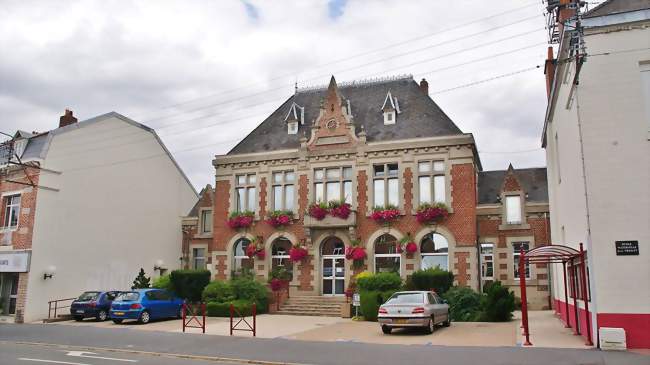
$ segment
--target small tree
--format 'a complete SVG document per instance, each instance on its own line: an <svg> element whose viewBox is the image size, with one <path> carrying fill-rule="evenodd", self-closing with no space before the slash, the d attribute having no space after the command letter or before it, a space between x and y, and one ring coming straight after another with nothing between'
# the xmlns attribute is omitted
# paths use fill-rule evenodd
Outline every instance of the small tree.
<svg viewBox="0 0 650 365"><path fill-rule="evenodd" d="M132 285L131 289L140 289L149 288L151 279L145 275L145 272L143 268L141 268L137 276L133 282L133 287Z"/></svg>

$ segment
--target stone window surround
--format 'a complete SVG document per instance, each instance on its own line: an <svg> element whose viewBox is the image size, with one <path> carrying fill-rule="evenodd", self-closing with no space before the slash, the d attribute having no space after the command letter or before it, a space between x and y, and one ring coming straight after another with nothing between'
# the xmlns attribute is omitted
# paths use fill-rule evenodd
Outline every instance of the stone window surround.
<svg viewBox="0 0 650 365"><path fill-rule="evenodd" d="M314 187L316 183L323 183L323 193L326 194L327 189L326 182L339 182L341 191L344 189L343 184L344 181L350 181L351 185L351 194L350 201L352 202L354 197L356 197L354 180L356 180L354 165L353 161L351 161L350 164L339 164L322 168L320 167L313 167L312 165L311 171L310 178L312 191L310 197L310 202L316 202L316 192ZM339 178L331 179L327 179L327 169L339 169L340 174ZM351 177L347 180L343 175L343 168L351 168ZM317 181L315 177L315 170L323 170L323 179ZM327 199L327 202L334 200L338 200L336 199Z"/></svg>
<svg viewBox="0 0 650 365"><path fill-rule="evenodd" d="M479 240L479 263L478 261L479 269L479 274L482 281L489 280L498 280L497 271L498 256L497 252L498 246L498 242L497 237L482 238L482 236ZM483 254L481 251L483 244L492 244L492 277L484 277L482 270L483 258L482 260Z"/></svg>
<svg viewBox="0 0 650 365"><path fill-rule="evenodd" d="M23 190L16 190L4 192L0 195L1 209L0 215L3 220L0 224L0 233L16 231L20 225L20 217L22 209L23 202L22 200L22 196L24 192ZM21 195L21 202L18 211L18 217L16 226L9 227L5 227L4 224L5 205L5 201L6 197L11 196L16 195Z"/></svg>
<svg viewBox="0 0 650 365"><path fill-rule="evenodd" d="M234 213L237 209L236 179L237 175L252 174L256 174L256 181L254 185L256 189L255 206L255 219L259 220L260 218L259 214L260 202L260 184L262 176L259 172L259 168L248 168L246 169L233 169L232 174L228 178L231 187L230 190L230 196L229 213Z"/></svg>
<svg viewBox="0 0 650 365"><path fill-rule="evenodd" d="M412 193L413 197L413 209L415 214L420 203L419 188L419 162L436 161L443 161L445 168L444 172L445 180L445 202L451 213L451 163L449 159L448 154L444 153L445 154L435 154L428 156L418 156L414 162L414 168L412 168L413 176L413 189ZM427 175L433 177L434 173L433 171ZM434 195L432 195L432 202L434 199Z"/></svg>
<svg viewBox="0 0 650 365"><path fill-rule="evenodd" d="M507 283L509 285L519 285L519 278L514 278L514 260L513 243L518 242L528 242L529 246L529 249L536 247L534 235L529 236L510 236L506 237L507 257L506 261L508 273L507 271L508 280ZM529 273L530 277L525 279L527 285L536 284L537 271L535 264L530 264Z"/></svg>
<svg viewBox="0 0 650 365"><path fill-rule="evenodd" d="M212 231L208 232L204 232L203 227L203 222L202 215L203 217L203 212L208 211L212 211L214 210L210 207L201 207L198 211L197 228L197 232L195 236L195 238L210 238L213 236L214 228L214 215L212 216L213 224Z"/></svg>
<svg viewBox="0 0 650 365"><path fill-rule="evenodd" d="M258 173L258 178L265 178L267 185L266 193L268 198L266 199L267 207L266 211L270 212L274 210L273 173L279 173L294 172L294 179L293 183L287 183L283 181L280 185L284 186L289 185L294 185L293 198L293 206L291 210L294 214L294 218L298 216L299 210L299 194L300 186L299 184L300 176L295 165L287 165L286 167L282 166L274 167L265 173ZM258 194L258 202L259 200L259 192Z"/></svg>
<svg viewBox="0 0 650 365"><path fill-rule="evenodd" d="M367 180L366 184L367 188L367 217L371 216L374 206L374 166L379 165L393 163L398 164L398 208L401 214L405 215L404 206L404 174L406 166L403 160L403 156L396 156L392 157L370 158L369 157L367 166L365 168Z"/></svg>
<svg viewBox="0 0 650 365"><path fill-rule="evenodd" d="M524 192L520 190L515 191L501 192L500 196L501 202L501 223L498 228L500 230L509 230L530 229L530 224L527 223L526 208L526 201ZM519 196L521 201L520 206L522 222L518 224L508 224L507 219L506 196Z"/></svg>
<svg viewBox="0 0 650 365"><path fill-rule="evenodd" d="M314 176L314 171L318 169L322 169L342 167L352 167L352 175L351 179L352 185L351 209L355 211L358 209L358 171L360 170L354 159L343 159L324 162L312 162L308 164L309 168L307 174L308 183L307 184L307 193L309 204L316 203L314 185L315 181Z"/></svg>
<svg viewBox="0 0 650 365"><path fill-rule="evenodd" d="M190 268L194 268L194 249L197 248L202 248L205 250L204 257L206 269L210 270L211 266L212 265L208 263L208 259L210 255L209 248L209 244L207 243L190 243L189 248L189 266Z"/></svg>

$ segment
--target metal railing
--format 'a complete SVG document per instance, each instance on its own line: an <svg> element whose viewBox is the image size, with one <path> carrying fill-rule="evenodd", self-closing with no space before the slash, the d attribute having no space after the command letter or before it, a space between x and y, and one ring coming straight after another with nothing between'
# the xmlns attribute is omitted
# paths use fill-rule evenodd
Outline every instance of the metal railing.
<svg viewBox="0 0 650 365"><path fill-rule="evenodd" d="M71 306L72 301L76 299L76 297L74 298L70 298L48 301L48 320L52 319L56 319L58 315L56 311L62 310L60 309L70 308ZM67 302L69 303L64 303Z"/></svg>

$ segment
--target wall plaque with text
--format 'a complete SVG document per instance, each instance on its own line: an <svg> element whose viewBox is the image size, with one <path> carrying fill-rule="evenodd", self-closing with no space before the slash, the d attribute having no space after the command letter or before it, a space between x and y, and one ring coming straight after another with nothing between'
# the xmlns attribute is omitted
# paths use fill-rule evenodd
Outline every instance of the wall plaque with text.
<svg viewBox="0 0 650 365"><path fill-rule="evenodd" d="M618 256L639 255L639 248L638 241L634 240L628 240L624 241L615 241L616 253L617 257Z"/></svg>

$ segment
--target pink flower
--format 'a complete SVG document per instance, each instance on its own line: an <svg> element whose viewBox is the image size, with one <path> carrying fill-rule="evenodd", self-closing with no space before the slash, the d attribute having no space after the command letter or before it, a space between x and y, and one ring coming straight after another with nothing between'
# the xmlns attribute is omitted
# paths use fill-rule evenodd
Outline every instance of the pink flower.
<svg viewBox="0 0 650 365"><path fill-rule="evenodd" d="M407 253L412 254L416 252L417 252L418 248L416 243L414 242L408 242L405 247Z"/></svg>
<svg viewBox="0 0 650 365"><path fill-rule="evenodd" d="M282 289L283 285L283 281L277 278L273 278L270 283L270 284L272 291L278 291Z"/></svg>
<svg viewBox="0 0 650 365"><path fill-rule="evenodd" d="M356 261L357 260L364 260L366 257L366 252L364 248L362 247L354 247L352 250L351 255L352 259Z"/></svg>
<svg viewBox="0 0 650 365"><path fill-rule="evenodd" d="M277 222L282 225L286 225L289 224L290 220L290 218L286 215L282 215L277 218Z"/></svg>
<svg viewBox="0 0 650 365"><path fill-rule="evenodd" d="M303 247L292 247L289 251L290 260L293 262L297 262L302 260L306 257L308 253L306 249Z"/></svg>
<svg viewBox="0 0 650 365"><path fill-rule="evenodd" d="M322 207L317 204L314 204L309 207L308 214L314 218L318 220L321 220L325 218L327 214L327 209Z"/></svg>

